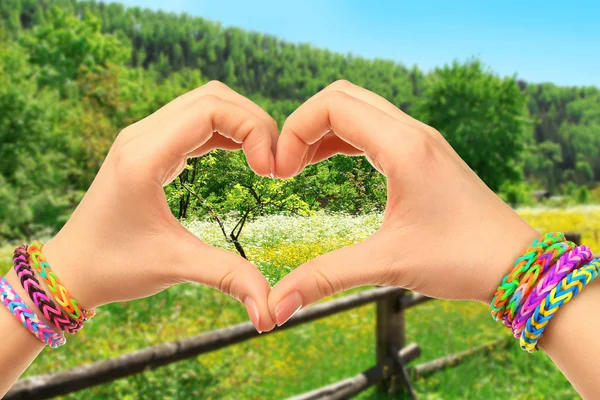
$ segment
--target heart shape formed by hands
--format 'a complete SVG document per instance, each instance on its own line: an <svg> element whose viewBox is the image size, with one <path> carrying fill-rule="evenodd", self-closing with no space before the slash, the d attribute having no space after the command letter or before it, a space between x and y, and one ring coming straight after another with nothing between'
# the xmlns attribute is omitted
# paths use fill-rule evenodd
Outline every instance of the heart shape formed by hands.
<svg viewBox="0 0 600 400"><path fill-rule="evenodd" d="M251 320L259 331L267 331L285 322L297 310L334 293L356 286L373 284L402 286L435 297L489 300L508 265L537 234L478 178L437 131L410 117L380 96L344 81L331 84L300 107L287 119L279 136L277 124L257 105L218 82L213 82L180 97L147 118L124 130L118 137L88 193L64 228L45 248L47 256L73 294L88 309L105 303L149 296L176 283L192 281L212 286L240 300L246 306ZM320 256L299 267L281 280L272 290L264 277L251 263L237 255L205 244L180 225L170 212L162 188L185 168L187 158L199 156L215 148L244 150L249 165L258 175L288 178L301 172L305 166L338 154L363 155L388 179L388 200L383 223L377 232L361 243ZM500 243L503 251L495 252Z"/></svg>

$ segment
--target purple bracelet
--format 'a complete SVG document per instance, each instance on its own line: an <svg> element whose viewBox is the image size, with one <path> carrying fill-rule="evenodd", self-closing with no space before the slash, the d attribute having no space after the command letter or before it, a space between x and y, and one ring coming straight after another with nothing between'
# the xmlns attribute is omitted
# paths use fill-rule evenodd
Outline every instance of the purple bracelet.
<svg viewBox="0 0 600 400"><path fill-rule="evenodd" d="M542 278L534 289L525 300L524 303L518 311L512 324L513 333L515 338L520 338L524 328L538 306L549 293L568 275L573 271L591 262L593 258L593 254L590 248L586 246L579 246L564 254L560 258Z"/></svg>

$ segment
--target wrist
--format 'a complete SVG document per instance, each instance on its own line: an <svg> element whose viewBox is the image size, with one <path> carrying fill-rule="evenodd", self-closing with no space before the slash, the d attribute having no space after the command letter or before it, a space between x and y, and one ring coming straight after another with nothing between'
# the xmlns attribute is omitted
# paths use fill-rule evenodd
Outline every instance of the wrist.
<svg viewBox="0 0 600 400"><path fill-rule="evenodd" d="M61 284L67 289L72 298L76 300L81 308L88 310L95 308L101 304L90 287L89 283L91 279L89 272L85 271L86 265L82 264L81 260L77 260L77 256L73 251L72 247L65 245L65 242L57 236L43 246L43 254L52 270L60 280Z"/></svg>
<svg viewBox="0 0 600 400"><path fill-rule="evenodd" d="M477 300L489 305L503 279L513 268L515 260L521 256L532 243L535 239L540 239L542 235L529 225L523 220L519 218L521 223L509 229L503 229L497 242L496 250L501 250L495 252L490 256L494 258L491 262L491 267L487 270L481 286L481 290L478 294Z"/></svg>

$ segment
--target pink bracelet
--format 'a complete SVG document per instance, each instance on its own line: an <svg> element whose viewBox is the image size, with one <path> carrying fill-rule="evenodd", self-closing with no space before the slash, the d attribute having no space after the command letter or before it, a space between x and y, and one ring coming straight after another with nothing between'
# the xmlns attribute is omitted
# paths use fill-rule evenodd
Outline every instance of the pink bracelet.
<svg viewBox="0 0 600 400"><path fill-rule="evenodd" d="M66 314L46 293L35 276L35 274L28 261L27 245L22 245L15 248L13 262L15 271L20 281L22 286L44 317L60 331L65 330L73 335L83 328L83 321L76 321Z"/></svg>
<svg viewBox="0 0 600 400"><path fill-rule="evenodd" d="M22 301L18 295L4 277L0 281L0 302L4 304L9 311L22 323L24 327L34 334L37 338L51 347L55 348L65 344L66 340L63 334L56 332L42 321L38 317L35 312L28 308L26 304Z"/></svg>
<svg viewBox="0 0 600 400"><path fill-rule="evenodd" d="M518 311L512 323L512 329L515 338L520 338L523 330L536 309L544 299L561 281L573 271L591 262L593 258L593 254L590 248L586 246L579 246L564 254L560 258L541 279L533 290L526 298L523 304Z"/></svg>

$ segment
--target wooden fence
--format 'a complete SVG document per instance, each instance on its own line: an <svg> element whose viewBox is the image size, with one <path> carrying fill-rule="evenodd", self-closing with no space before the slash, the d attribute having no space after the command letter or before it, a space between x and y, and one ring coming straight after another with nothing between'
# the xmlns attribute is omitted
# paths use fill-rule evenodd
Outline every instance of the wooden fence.
<svg viewBox="0 0 600 400"><path fill-rule="evenodd" d="M409 371L407 364L420 356L420 347L416 344L406 345L405 328L405 310L432 299L400 288L385 287L373 289L315 305L300 311L283 326L271 332L265 332L261 336L270 334L371 303L376 303L376 365L361 374L292 398L296 400L323 399L346 399L374 385L378 385L378 390L390 393L406 390L411 398L416 398L411 382L412 377L425 376L445 367L454 365L472 354L488 351L505 344L507 340L502 340L415 366ZM65 371L19 380L3 399L42 399L70 393L163 366L178 361L223 348L259 336L250 321L225 328L204 333L194 337L147 348L117 357L73 368ZM579 244L580 234L568 234L569 239Z"/></svg>

